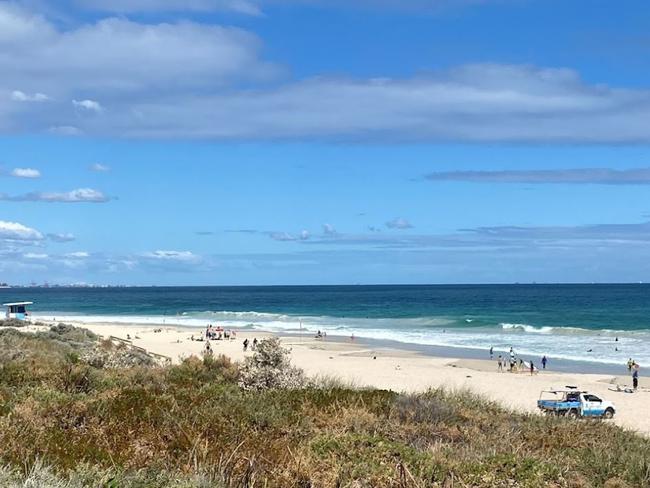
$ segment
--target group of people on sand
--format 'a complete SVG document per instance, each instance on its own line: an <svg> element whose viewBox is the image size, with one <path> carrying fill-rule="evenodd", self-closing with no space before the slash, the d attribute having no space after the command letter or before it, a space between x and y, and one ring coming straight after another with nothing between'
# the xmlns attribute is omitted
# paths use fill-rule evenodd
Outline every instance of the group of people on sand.
<svg viewBox="0 0 650 488"><path fill-rule="evenodd" d="M243 342L243 352L247 352L250 346L251 351L256 351L259 341L255 337L252 342L246 337ZM204 349L203 354L210 357L213 353L212 347L209 338L206 342Z"/></svg>
<svg viewBox="0 0 650 488"><path fill-rule="evenodd" d="M258 343L257 337L256 339L255 337L251 343L247 337L243 342L243 351L246 352L250 346L251 351L256 351Z"/></svg>
<svg viewBox="0 0 650 488"><path fill-rule="evenodd" d="M527 363L521 358L516 355L513 348L511 347L508 355L503 355L499 354L497 358L497 372L503 372L508 371L512 373L517 373L529 371L531 375L538 373L538 369L534 364L532 360ZM546 369L548 361L547 357L544 355L541 359L542 369ZM493 347L490 347L490 358L493 359L494 353Z"/></svg>
<svg viewBox="0 0 650 488"><path fill-rule="evenodd" d="M236 331L230 330L225 330L219 326L213 327L210 323L197 339L192 333L190 340L193 341L206 342L204 349L203 354L207 356L212 356L213 352L210 340L236 340Z"/></svg>
<svg viewBox="0 0 650 488"><path fill-rule="evenodd" d="M204 336L205 336L205 340L236 340L236 331L230 330L224 330L224 328L219 326L213 327L210 323L206 328ZM191 340L204 341L203 334L199 339L194 339L193 334Z"/></svg>

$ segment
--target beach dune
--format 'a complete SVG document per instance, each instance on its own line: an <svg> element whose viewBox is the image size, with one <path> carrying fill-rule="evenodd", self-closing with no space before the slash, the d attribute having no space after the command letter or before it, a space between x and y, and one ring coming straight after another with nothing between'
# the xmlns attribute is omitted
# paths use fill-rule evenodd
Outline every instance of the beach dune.
<svg viewBox="0 0 650 488"><path fill-rule="evenodd" d="M281 337L283 344L290 349L292 362L313 377L332 377L358 387L372 387L402 392L421 392L431 388L466 389L479 394L508 408L529 413L537 413L536 402L542 390L573 385L615 402L618 411L613 422L621 426L650 436L650 418L647 414L647 406L650 399L650 381L642 377L639 390L634 394L609 390L616 385L631 386L631 377L599 374L559 373L548 370L531 376L528 372L513 373L497 371L497 361L432 357L405 350L372 347L362 341L316 339L310 335ZM147 326L132 324L88 323L77 321L73 325L87 328L104 337L114 336L123 339L131 338L133 344L155 353L168 356L175 364L192 355L201 355L206 343L191 340L192 335L200 338L201 330L153 324ZM273 334L257 331L238 331L236 340L210 342L215 354L223 354L235 360L242 360L253 352L243 352L242 341L246 338L259 340ZM36 330L37 326L30 326L30 330Z"/></svg>

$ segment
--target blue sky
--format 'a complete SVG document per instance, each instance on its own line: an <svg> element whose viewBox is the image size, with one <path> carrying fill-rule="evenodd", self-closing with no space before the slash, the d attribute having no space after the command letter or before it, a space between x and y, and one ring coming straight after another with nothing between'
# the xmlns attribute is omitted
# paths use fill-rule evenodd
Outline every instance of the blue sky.
<svg viewBox="0 0 650 488"><path fill-rule="evenodd" d="M0 254L0 281L120 284L279 284L647 281L649 276L650 210L650 81L647 1L628 1L623 8L607 1L463 0L361 0L357 2L302 0L92 0L0 2Z"/></svg>

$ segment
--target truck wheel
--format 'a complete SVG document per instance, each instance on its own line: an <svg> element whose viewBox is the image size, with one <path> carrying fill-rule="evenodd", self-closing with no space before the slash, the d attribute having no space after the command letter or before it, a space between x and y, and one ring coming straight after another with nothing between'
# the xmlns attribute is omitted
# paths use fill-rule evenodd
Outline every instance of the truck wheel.
<svg viewBox="0 0 650 488"><path fill-rule="evenodd" d="M607 408L603 415L603 418L608 420L613 418L614 416L614 410L610 408Z"/></svg>
<svg viewBox="0 0 650 488"><path fill-rule="evenodd" d="M566 413L566 417L569 418L574 419L578 418L578 414L577 410L573 409L571 409Z"/></svg>

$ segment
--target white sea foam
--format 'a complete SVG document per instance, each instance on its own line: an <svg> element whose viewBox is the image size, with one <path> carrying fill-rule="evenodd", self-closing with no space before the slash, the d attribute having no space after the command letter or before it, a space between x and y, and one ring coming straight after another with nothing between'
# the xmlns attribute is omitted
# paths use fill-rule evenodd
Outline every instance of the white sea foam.
<svg viewBox="0 0 650 488"><path fill-rule="evenodd" d="M486 350L493 346L496 353L505 352L514 347L516 352L525 357L534 358L543 355L556 358L612 364L624 364L630 356L641 364L650 364L650 330L638 331L593 330L576 327L535 326L528 324L504 323L481 327L462 325L451 319L443 317L399 318L355 318L320 316L299 316L258 312L207 311L185 313L178 315L78 315L47 313L35 314L36 318L63 321L78 321L86 323L113 323L143 325L162 324L204 329L208 324L217 324L226 328L245 328L282 333L298 333L312 334L319 330L324 331L329 335L347 337L353 334L357 337L424 345L466 348L478 350Z"/></svg>

